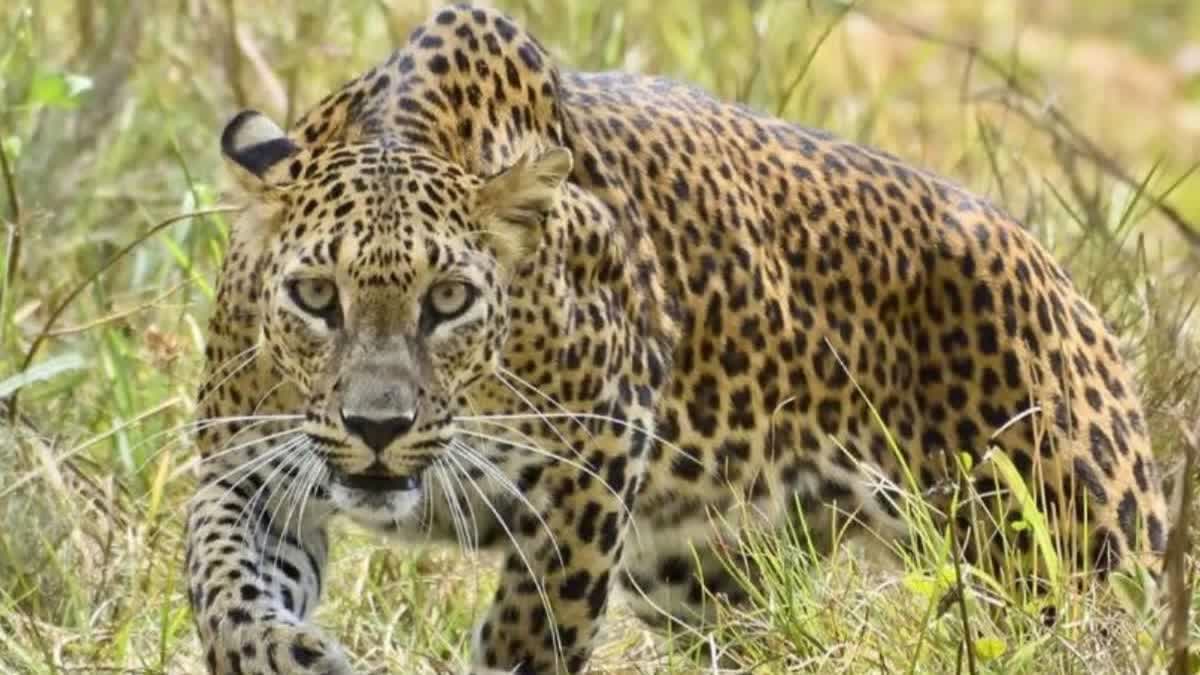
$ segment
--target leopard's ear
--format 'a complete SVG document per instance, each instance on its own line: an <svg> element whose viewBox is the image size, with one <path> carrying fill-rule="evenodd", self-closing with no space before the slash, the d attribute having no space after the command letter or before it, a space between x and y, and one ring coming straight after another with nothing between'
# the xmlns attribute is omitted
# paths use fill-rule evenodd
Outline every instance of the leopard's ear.
<svg viewBox="0 0 1200 675"><path fill-rule="evenodd" d="M231 163L239 181L245 188L255 192L260 192L278 181L272 180L273 169L280 167L286 159L297 153L300 149L277 124L256 110L243 110L233 117L227 124L221 136L221 149L223 154Z"/></svg>
<svg viewBox="0 0 1200 675"><path fill-rule="evenodd" d="M532 151L525 154L512 166L487 179L479 191L476 200L475 217L482 223L497 252L506 263L513 263L535 250L543 234L543 226L558 201L562 186L572 172L573 160L571 152L565 148L556 146L540 152Z"/></svg>

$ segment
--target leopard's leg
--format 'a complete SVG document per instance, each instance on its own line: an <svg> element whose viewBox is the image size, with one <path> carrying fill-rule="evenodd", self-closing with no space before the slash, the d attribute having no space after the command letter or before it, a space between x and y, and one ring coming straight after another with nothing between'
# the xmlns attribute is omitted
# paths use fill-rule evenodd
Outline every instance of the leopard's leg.
<svg viewBox="0 0 1200 675"><path fill-rule="evenodd" d="M636 557L627 557L619 579L620 587L634 613L650 627L675 634L703 637L716 620L716 596L721 596L726 603L739 604L748 599L744 582L755 577L755 570L731 569L733 561L724 559L704 540L689 541L664 534L655 538L669 542L669 547L661 547L652 553L647 551Z"/></svg>
<svg viewBox="0 0 1200 675"><path fill-rule="evenodd" d="M327 550L324 516L304 501L306 484L313 491L321 490L305 471L273 471L268 461L258 473L243 465L242 469L208 468L201 477L200 487L189 503L186 531L189 597L211 674L274 675L278 674L347 675L353 672L340 646L304 620L319 602Z"/></svg>
<svg viewBox="0 0 1200 675"><path fill-rule="evenodd" d="M642 464L614 453L604 462L590 462L599 468L589 476L580 477L578 469L553 462L542 470L537 491L545 496L546 505L536 517L531 511L512 519L507 532L512 545L504 560L499 587L486 617L475 627L472 674L507 672L530 674L583 672L591 655L619 567ZM611 447L618 450L627 443L610 439Z"/></svg>
<svg viewBox="0 0 1200 675"><path fill-rule="evenodd" d="M873 500L863 481L831 470L821 474L801 475L785 489L776 489L751 502L742 501L732 492L712 499L708 506L677 507L655 521L658 531L642 537L627 546L620 586L632 610L642 621L686 647L707 664L714 655L712 635L722 606L740 606L765 589L763 583L770 583L773 572L761 564L779 554L795 567L830 553L846 538L870 536L896 536L896 525ZM651 504L668 500L663 495L680 495L681 487L660 486L645 495ZM721 667L737 667L735 652L719 649ZM676 503L688 505L689 498L677 497Z"/></svg>

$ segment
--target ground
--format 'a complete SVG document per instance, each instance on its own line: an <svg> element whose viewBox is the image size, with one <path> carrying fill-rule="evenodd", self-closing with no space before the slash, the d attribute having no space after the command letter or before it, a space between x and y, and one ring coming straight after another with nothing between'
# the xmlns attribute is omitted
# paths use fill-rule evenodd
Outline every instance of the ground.
<svg viewBox="0 0 1200 675"><path fill-rule="evenodd" d="M225 248L228 220L218 213L167 222L174 215L228 204L216 137L229 114L247 105L290 120L334 86L378 60L437 3L387 1L248 3L196 0L171 3L14 0L0 7L0 219L5 227L0 330L0 672L202 672L181 576L181 515L194 456L186 438L217 261ZM949 0L882 2L651 0L552 2L497 2L527 24L565 64L584 69L620 68L673 75L776 114L875 145L956 179L1020 215L1118 329L1135 364L1165 474L1178 477L1190 428L1200 416L1200 341L1192 309L1200 299L1194 280L1200 260L1200 4L1176 1L959 3ZM989 611L983 595L956 602L953 565L933 535L898 569L883 569L857 548L818 565L798 565L802 542L764 543L759 555L769 566L767 593L751 609L725 612L720 642L762 661L763 672L1130 672L1136 665L1164 669L1172 650L1162 638L1167 607L1135 608L1138 593L1070 595L1065 618L1046 630L1037 606ZM318 618L353 651L363 672L448 672L465 654L468 630L492 582L485 565L441 551L399 551L347 530L338 540L333 586ZM597 666L610 672L692 672L696 666L628 620L612 624Z"/></svg>

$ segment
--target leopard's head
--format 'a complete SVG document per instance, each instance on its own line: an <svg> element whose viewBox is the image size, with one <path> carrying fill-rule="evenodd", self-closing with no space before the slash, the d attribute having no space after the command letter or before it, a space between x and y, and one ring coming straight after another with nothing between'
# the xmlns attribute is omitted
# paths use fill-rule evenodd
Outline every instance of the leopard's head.
<svg viewBox="0 0 1200 675"><path fill-rule="evenodd" d="M497 369L509 329L509 286L518 263L537 248L573 164L569 151L556 147L527 154L496 176L474 176L434 152L385 138L305 147L260 113L245 110L226 125L221 150L253 200L257 215L248 222L257 251L255 288L261 317L261 343L279 373L304 401L303 450L318 458L335 505L364 521L393 521L408 516L421 501L423 473L453 439L455 416L465 414L463 390Z"/></svg>

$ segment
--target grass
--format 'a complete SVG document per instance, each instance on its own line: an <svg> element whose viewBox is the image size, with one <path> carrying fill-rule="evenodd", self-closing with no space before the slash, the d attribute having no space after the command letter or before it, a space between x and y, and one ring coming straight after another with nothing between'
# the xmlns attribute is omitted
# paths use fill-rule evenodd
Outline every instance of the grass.
<svg viewBox="0 0 1200 675"><path fill-rule="evenodd" d="M353 0L335 5L312 2L9 0L0 7L0 213L4 227L0 311L0 673L203 672L181 578L181 514L194 453L179 428L189 421L215 274L229 232L216 136L229 114L246 105L289 120L345 79L378 60L436 3ZM687 0L498 2L526 22L564 63L582 69L622 68L673 75L761 109L875 145L947 175L1002 203L1046 242L1121 334L1137 375L1166 479L1179 495L1195 476L1184 449L1200 412L1200 347L1196 327L1200 183L1200 4L1166 0L971 3L937 0L891 3ZM802 535L752 541L767 582L749 609L721 608L721 643L765 672L1200 672L1196 644L1196 550L1178 535L1165 601L1142 603L1137 578L1118 585L1125 594L1062 587L1064 615L1048 629L1034 601L1002 595L947 554L949 532L929 531L899 566L881 566L856 546L817 561ZM448 672L465 653L466 634L492 580L484 564L437 551L399 551L347 531L336 546L334 581L318 619L345 642L364 671ZM684 644L664 644L618 613L597 661L608 672L693 672Z"/></svg>

